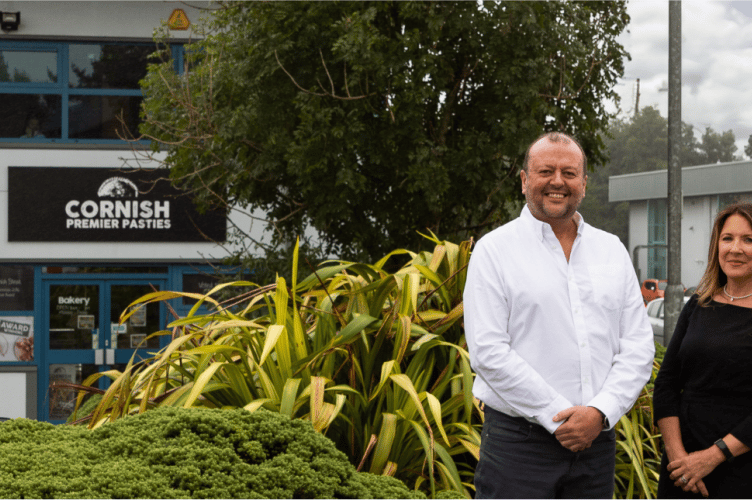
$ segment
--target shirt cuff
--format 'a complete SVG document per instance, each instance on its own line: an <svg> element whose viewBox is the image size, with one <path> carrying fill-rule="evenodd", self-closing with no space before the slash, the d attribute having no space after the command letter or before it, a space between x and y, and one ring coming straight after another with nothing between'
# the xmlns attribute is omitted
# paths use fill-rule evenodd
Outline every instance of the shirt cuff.
<svg viewBox="0 0 752 500"><path fill-rule="evenodd" d="M554 422L553 417L561 411L569 408L573 406L565 397L559 395L547 406L544 409L542 413L536 416L536 422L547 430L552 434L553 434L563 422Z"/></svg>
<svg viewBox="0 0 752 500"><path fill-rule="evenodd" d="M614 408L605 397L598 395L584 406L594 407L606 416L608 424L608 427L603 430L608 430L612 429L621 417L619 410Z"/></svg>

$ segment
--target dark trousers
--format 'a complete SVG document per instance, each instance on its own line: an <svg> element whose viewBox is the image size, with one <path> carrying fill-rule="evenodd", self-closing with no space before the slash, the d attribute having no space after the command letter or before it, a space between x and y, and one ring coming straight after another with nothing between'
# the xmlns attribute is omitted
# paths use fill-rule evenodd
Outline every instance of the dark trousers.
<svg viewBox="0 0 752 500"><path fill-rule="evenodd" d="M602 432L589 448L580 452L572 452L563 447L554 436L545 429L522 418L511 417L486 406L484 423L481 437L480 458L475 474L476 498L612 498L614 490L615 458L615 434L613 430Z"/></svg>

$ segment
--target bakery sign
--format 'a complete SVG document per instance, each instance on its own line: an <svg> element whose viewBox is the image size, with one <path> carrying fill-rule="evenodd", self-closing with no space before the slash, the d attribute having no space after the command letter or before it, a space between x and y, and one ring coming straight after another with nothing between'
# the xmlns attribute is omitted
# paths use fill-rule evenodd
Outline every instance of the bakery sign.
<svg viewBox="0 0 752 500"><path fill-rule="evenodd" d="M226 218L220 211L199 213L190 198L172 186L164 169L124 169L64 167L8 167L8 240L12 242L109 241L172 242L221 241L226 240Z"/></svg>

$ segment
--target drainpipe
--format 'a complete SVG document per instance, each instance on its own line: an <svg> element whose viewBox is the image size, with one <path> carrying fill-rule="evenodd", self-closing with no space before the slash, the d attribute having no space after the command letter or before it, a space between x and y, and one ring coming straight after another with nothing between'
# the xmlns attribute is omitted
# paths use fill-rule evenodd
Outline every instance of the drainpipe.
<svg viewBox="0 0 752 500"><path fill-rule="evenodd" d="M652 244L648 245L636 245L633 249L632 259L634 268L639 282L641 283L643 280L639 266L638 255L638 251L643 248L647 249L654 248L667 248L667 244Z"/></svg>

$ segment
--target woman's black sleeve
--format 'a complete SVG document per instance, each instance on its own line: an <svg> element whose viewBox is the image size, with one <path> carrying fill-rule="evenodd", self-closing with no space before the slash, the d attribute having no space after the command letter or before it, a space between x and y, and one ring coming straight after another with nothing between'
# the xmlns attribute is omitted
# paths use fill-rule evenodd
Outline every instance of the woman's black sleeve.
<svg viewBox="0 0 752 500"><path fill-rule="evenodd" d="M697 304L697 295L693 295L683 308L679 317L673 334L654 384L653 404L654 408L654 422L666 417L679 416L680 396L686 382L682 372L679 351L688 328L691 316Z"/></svg>

